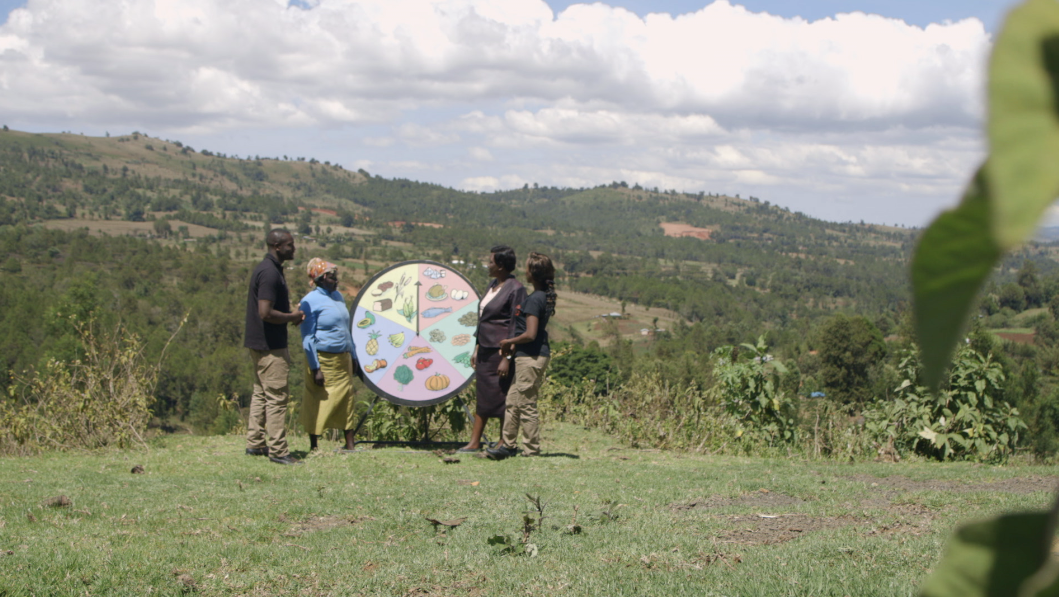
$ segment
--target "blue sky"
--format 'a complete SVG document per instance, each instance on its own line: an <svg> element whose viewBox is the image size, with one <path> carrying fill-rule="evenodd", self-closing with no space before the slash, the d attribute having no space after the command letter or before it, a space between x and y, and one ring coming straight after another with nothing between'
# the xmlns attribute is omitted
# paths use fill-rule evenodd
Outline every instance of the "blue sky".
<svg viewBox="0 0 1059 597"><path fill-rule="evenodd" d="M483 192L532 184L581 187L621 180L657 188L750 195L825 219L923 225L954 201L982 156L983 74L992 39L1012 1L820 0L808 3L771 0L617 0L589 5L560 0L302 0L293 8L284 0L126 0L120 3L79 0L0 1L0 117L11 128L40 132L68 130L93 135L138 131L233 155L312 156L389 177L403 177Z"/></svg>
<svg viewBox="0 0 1059 597"><path fill-rule="evenodd" d="M740 3L751 11L764 12L786 17L800 17L811 20L829 17L841 12L863 11L901 19L911 24L923 26L933 23L974 17L980 19L989 31L994 31L999 25L1005 12L1012 3L1006 0L835 0L797 1L785 0L748 0ZM681 14L698 10L705 4L701 1L681 0L624 0L607 3L625 8L643 17L652 12L667 12L673 14ZM15 8L26 6L25 0L0 0L0 12L5 15ZM552 0L548 3L556 13L573 4L580 3L573 0Z"/></svg>
<svg viewBox="0 0 1059 597"><path fill-rule="evenodd" d="M768 13L785 17L799 17L809 20L831 17L838 13L858 11L901 19L908 23L922 27L947 20L955 21L967 18L979 18L989 31L995 31L1012 2L1005 0L819 0L812 1L770 0L748 0L739 3L751 11ZM700 9L704 3L700 1L680 0L625 0L608 3L614 6L620 6L642 16L652 12L687 13ZM547 3L557 12L576 2L572 0L552 0Z"/></svg>

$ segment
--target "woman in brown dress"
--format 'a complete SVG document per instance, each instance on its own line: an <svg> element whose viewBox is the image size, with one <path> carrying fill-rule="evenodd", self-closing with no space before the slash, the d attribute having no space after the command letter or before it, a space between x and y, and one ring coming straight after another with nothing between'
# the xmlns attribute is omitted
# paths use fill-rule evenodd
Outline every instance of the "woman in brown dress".
<svg viewBox="0 0 1059 597"><path fill-rule="evenodd" d="M525 300L526 293L522 284L510 274L518 266L514 250L508 246L501 245L491 248L488 264L488 274L492 279L479 304L479 321L475 336L477 342L470 361L476 372L476 410L470 442L458 451L463 452L478 452L481 448L481 437L487 420L491 418L500 419L502 426L505 409L505 399L513 377L513 362L500 355L500 341L514 336L516 308Z"/></svg>

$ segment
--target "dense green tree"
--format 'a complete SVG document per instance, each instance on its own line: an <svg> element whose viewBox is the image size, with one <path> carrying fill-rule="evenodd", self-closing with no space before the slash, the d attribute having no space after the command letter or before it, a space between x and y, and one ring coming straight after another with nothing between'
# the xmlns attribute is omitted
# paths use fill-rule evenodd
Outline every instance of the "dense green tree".
<svg viewBox="0 0 1059 597"><path fill-rule="evenodd" d="M1016 277L1017 284L1023 289L1027 306L1032 307L1037 307L1042 305L1042 291L1039 282L1036 266L1032 260L1025 260Z"/></svg>
<svg viewBox="0 0 1059 597"><path fill-rule="evenodd" d="M881 333L867 317L838 314L828 319L821 327L817 340L819 361L818 377L825 390L833 400L848 404L859 404L872 400L870 379L873 368L879 366L886 355L886 347Z"/></svg>
<svg viewBox="0 0 1059 597"><path fill-rule="evenodd" d="M562 343L557 343L553 347L554 356L549 364L549 378L553 381L566 386L575 386L585 381L591 382L597 394L605 393L612 374L610 355L599 349L598 345L593 345L586 347ZM614 382L618 381L615 376Z"/></svg>
<svg viewBox="0 0 1059 597"><path fill-rule="evenodd" d="M154 221L153 227L156 235L163 238L168 238L172 231L172 227L168 219L165 218L161 218Z"/></svg>
<svg viewBox="0 0 1059 597"><path fill-rule="evenodd" d="M1026 293L1023 287L1015 283L1007 283L1000 288L1000 292L998 298L999 305L1003 308L1007 308L1017 312L1024 310L1027 306Z"/></svg>

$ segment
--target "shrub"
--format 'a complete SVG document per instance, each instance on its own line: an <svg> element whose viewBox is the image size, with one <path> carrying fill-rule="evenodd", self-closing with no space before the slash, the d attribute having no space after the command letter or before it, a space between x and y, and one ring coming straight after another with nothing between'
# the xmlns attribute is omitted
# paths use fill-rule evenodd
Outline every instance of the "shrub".
<svg viewBox="0 0 1059 597"><path fill-rule="evenodd" d="M542 421L558 420L600 429L633 447L647 447L709 452L724 451L729 444L736 441L738 423L711 401L709 396L694 384L686 387L673 384L657 371L637 371L624 383L614 388L609 396L596 396L594 383L586 379L577 386L564 386L547 379L541 389L539 402Z"/></svg>
<svg viewBox="0 0 1059 597"><path fill-rule="evenodd" d="M598 395L604 394L610 385L611 371L611 359L610 355L592 347L584 347L572 344L555 343L548 370L549 379L556 383L568 387L578 386L583 380L588 380L594 384L594 393Z"/></svg>
<svg viewBox="0 0 1059 597"><path fill-rule="evenodd" d="M50 449L93 448L112 446L125 447L143 445L161 363L148 363L144 356L144 347L138 337L119 326L109 333L96 334L91 321L83 322L71 318L81 344L82 356L69 362L50 359L38 370L15 376L8 399L0 405L0 452L10 454L28 454Z"/></svg>
<svg viewBox="0 0 1059 597"><path fill-rule="evenodd" d="M1017 409L997 397L1003 395L1004 374L1001 365L994 361L991 353L983 356L971 347L962 346L953 360L947 383L934 395L920 383L922 369L918 357L918 349L909 350L904 356L899 367L904 378L892 402L878 403L865 412L867 429L881 442L892 441L897 450L914 452L942 460L968 459L986 461L1004 461L1010 456L1018 442L1020 430L1027 429Z"/></svg>
<svg viewBox="0 0 1059 597"><path fill-rule="evenodd" d="M797 433L796 407L787 394L778 389L779 376L787 372L786 366L772 360L763 335L755 345L743 344L744 351L738 351L732 346L719 347L714 353L720 358L714 370L718 380L715 390L726 412L737 420L740 426L737 436L760 441L772 446L780 442L794 443Z"/></svg>
<svg viewBox="0 0 1059 597"><path fill-rule="evenodd" d="M381 399L376 403L358 436L373 441L455 441L460 439L467 425L467 412L463 400L468 399L470 404L474 403L473 394L468 398L466 393L458 397L440 404L424 407L409 407L399 406Z"/></svg>
<svg viewBox="0 0 1059 597"><path fill-rule="evenodd" d="M1041 395L1033 406L1030 415L1032 425L1031 446L1036 457L1042 460L1052 457L1059 451L1059 389L1055 389L1047 395Z"/></svg>

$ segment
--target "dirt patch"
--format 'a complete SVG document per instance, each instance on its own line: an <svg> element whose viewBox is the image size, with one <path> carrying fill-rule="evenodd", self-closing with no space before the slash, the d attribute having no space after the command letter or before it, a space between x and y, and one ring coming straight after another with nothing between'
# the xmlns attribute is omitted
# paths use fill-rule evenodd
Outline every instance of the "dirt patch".
<svg viewBox="0 0 1059 597"><path fill-rule="evenodd" d="M70 231L87 228L89 233L96 236L104 235L113 236L134 236L148 238L154 238L154 222L134 222L117 220L61 219L63 220L48 220L44 222L44 228L66 231ZM197 238L218 233L216 229L183 222L174 219L170 221L173 232L177 231L180 226L187 226L190 237Z"/></svg>
<svg viewBox="0 0 1059 597"><path fill-rule="evenodd" d="M802 504L806 502L798 498L780 493L759 490L736 497L726 497L714 496L707 498L695 500L685 503L673 504L669 505L673 510L682 511L697 509L706 509L730 506L747 506L763 508L772 508Z"/></svg>
<svg viewBox="0 0 1059 597"><path fill-rule="evenodd" d="M868 536L898 534L924 535L931 532L931 524L938 517L932 510L923 505L914 503L905 503L901 504L890 504L884 507L896 518L884 522L877 519L872 519L872 526L867 533Z"/></svg>
<svg viewBox="0 0 1059 597"><path fill-rule="evenodd" d="M860 474L843 478L855 482L861 482L873 487L879 487L883 489L903 491L940 491L965 493L982 491L1021 494L1029 494L1038 492L1053 493L1059 485L1059 477L1051 476L1031 476L1007 479L989 483L969 484L953 481L936 480L922 481L913 480L901 475L880 478L864 474Z"/></svg>
<svg viewBox="0 0 1059 597"><path fill-rule="evenodd" d="M1000 338L1012 342L1026 344L1034 344L1035 333L1017 333L999 332L994 335Z"/></svg>
<svg viewBox="0 0 1059 597"><path fill-rule="evenodd" d="M308 208L303 206L299 206L298 209L299 211L303 211L307 209L312 212L324 214L332 216L337 216L337 211L335 210L323 208Z"/></svg>
<svg viewBox="0 0 1059 597"><path fill-rule="evenodd" d="M373 520L370 516L355 517L340 515L331 515L329 516L313 516L299 523L297 523L284 535L290 537L296 537L309 532L325 531L343 527L347 527L355 525L366 520ZM285 521L285 517L281 517L281 522Z"/></svg>
<svg viewBox="0 0 1059 597"><path fill-rule="evenodd" d="M401 594L404 597L447 597L462 596L475 597L486 594L486 590L480 586L485 583L486 579L482 577L477 579L465 581L458 581L448 585L436 584L425 586L414 587Z"/></svg>
<svg viewBox="0 0 1059 597"><path fill-rule="evenodd" d="M682 223L668 223L664 222L659 225L663 228L665 237L689 237L698 238L704 240L708 240L711 234L711 230L703 228L698 228Z"/></svg>
<svg viewBox="0 0 1059 597"><path fill-rule="evenodd" d="M422 222L411 222L411 224L415 226L419 226L435 228L444 228L444 225L438 223ZM408 222L402 221L393 221L389 222L390 226L397 228L404 226Z"/></svg>
<svg viewBox="0 0 1059 597"><path fill-rule="evenodd" d="M796 539L812 532L840 528L861 523L863 520L850 516L828 517L815 517L794 514L770 517L760 515L724 517L729 522L740 527L723 532L718 538L721 542L745 545L766 545L782 543Z"/></svg>

